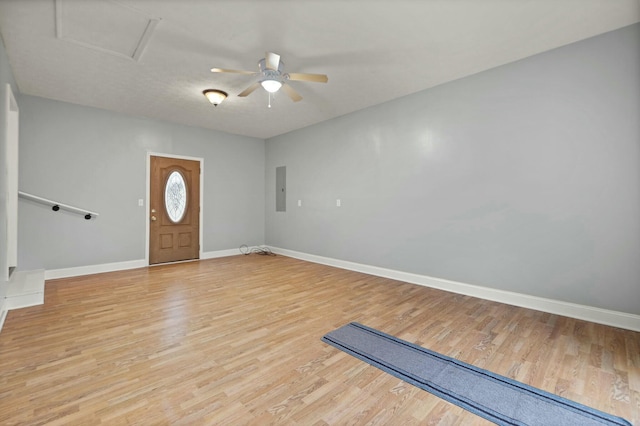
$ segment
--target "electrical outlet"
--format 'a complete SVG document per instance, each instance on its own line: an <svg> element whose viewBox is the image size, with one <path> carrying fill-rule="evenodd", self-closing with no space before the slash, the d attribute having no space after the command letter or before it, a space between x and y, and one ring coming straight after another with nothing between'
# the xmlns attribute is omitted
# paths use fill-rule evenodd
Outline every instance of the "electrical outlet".
<svg viewBox="0 0 640 426"><path fill-rule="evenodd" d="M144 204L144 200L142 199L138 199L138 206L143 206Z"/></svg>
<svg viewBox="0 0 640 426"><path fill-rule="evenodd" d="M341 207L341 200L339 199L336 200L336 205L337 207Z"/></svg>
<svg viewBox="0 0 640 426"><path fill-rule="evenodd" d="M300 207L302 206L302 200L298 200L297 204L299 208Z"/></svg>

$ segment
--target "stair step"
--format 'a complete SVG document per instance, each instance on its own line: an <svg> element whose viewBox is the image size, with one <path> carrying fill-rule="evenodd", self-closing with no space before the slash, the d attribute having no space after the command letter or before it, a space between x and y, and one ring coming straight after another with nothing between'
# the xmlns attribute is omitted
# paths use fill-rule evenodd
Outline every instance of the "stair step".
<svg viewBox="0 0 640 426"><path fill-rule="evenodd" d="M5 299L5 306L8 310L21 308L43 304L44 300L45 270L35 270L33 271L17 271L13 273L9 282Z"/></svg>

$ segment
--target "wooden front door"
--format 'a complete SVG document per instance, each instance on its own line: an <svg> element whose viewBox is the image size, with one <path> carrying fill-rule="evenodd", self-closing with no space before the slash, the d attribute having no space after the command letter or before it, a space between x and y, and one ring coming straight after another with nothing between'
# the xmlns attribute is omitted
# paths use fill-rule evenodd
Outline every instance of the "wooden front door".
<svg viewBox="0 0 640 426"><path fill-rule="evenodd" d="M200 161L154 156L150 156L149 246L149 263L153 264L194 259L199 259L200 175Z"/></svg>

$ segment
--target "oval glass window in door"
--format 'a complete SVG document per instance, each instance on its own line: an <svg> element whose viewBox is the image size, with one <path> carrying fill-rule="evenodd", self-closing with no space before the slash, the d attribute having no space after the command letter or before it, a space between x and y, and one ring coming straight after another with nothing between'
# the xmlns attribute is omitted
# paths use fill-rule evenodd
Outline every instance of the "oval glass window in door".
<svg viewBox="0 0 640 426"><path fill-rule="evenodd" d="M178 171L172 171L168 178L165 187L164 198L166 211L171 221L175 223L179 222L183 217L185 213L187 204L187 193L185 180L182 174Z"/></svg>

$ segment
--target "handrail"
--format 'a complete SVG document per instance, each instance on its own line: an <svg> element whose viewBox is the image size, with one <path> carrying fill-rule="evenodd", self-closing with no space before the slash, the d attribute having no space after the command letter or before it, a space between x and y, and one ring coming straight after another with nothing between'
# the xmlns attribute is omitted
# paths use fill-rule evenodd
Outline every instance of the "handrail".
<svg viewBox="0 0 640 426"><path fill-rule="evenodd" d="M19 197L30 200L35 201L47 205L51 206L53 211L58 211L61 209L74 213L83 214L85 219L89 220L93 217L99 216L99 214L85 209L68 205L44 198L31 194L20 191L18 191Z"/></svg>

